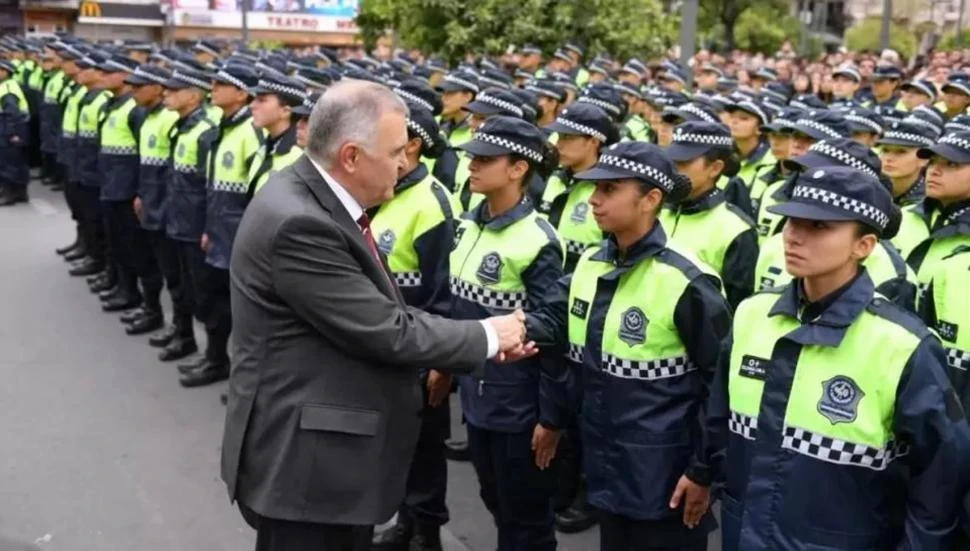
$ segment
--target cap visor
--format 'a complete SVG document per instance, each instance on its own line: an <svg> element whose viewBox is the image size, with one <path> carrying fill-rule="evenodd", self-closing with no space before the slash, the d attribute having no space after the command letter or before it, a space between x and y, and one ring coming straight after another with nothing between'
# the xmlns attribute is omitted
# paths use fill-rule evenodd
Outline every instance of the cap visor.
<svg viewBox="0 0 970 551"><path fill-rule="evenodd" d="M472 113L486 115L491 115L505 112L500 108L483 102L473 101L462 108L465 110Z"/></svg>
<svg viewBox="0 0 970 551"><path fill-rule="evenodd" d="M217 74L212 76L212 81L233 86L238 88L237 83L231 81ZM249 91L247 88L247 92Z"/></svg>
<svg viewBox="0 0 970 551"><path fill-rule="evenodd" d="M584 136L588 135L576 129L562 124L557 122L554 122L544 128L548 129L550 131L555 132L566 135L579 135Z"/></svg>
<svg viewBox="0 0 970 551"><path fill-rule="evenodd" d="M779 204L767 207L768 212L790 218L795 218L808 220L831 221L848 221L858 219L848 211L836 206L825 207L827 206L790 201Z"/></svg>
<svg viewBox="0 0 970 551"><path fill-rule="evenodd" d="M459 84L445 81L442 81L436 88L436 90L443 92L470 91L465 87Z"/></svg>
<svg viewBox="0 0 970 551"><path fill-rule="evenodd" d="M138 76L134 75L130 75L125 79L125 83L134 86L140 86L152 84L157 84L157 82Z"/></svg>
<svg viewBox="0 0 970 551"><path fill-rule="evenodd" d="M678 124L687 120L678 113L669 112L661 115L661 120L668 124Z"/></svg>
<svg viewBox="0 0 970 551"><path fill-rule="evenodd" d="M183 81L175 79L168 79L163 85L163 87L168 89L179 90L191 87L191 85Z"/></svg>
<svg viewBox="0 0 970 551"><path fill-rule="evenodd" d="M793 132L802 134L818 141L828 139L832 137L812 127L795 123L791 128Z"/></svg>
<svg viewBox="0 0 970 551"><path fill-rule="evenodd" d="M923 148L926 146L921 143L916 143L902 139L898 138L879 138L876 143L878 145L887 145L907 147L914 148Z"/></svg>
<svg viewBox="0 0 970 551"><path fill-rule="evenodd" d="M253 96L268 94L276 94L277 92L268 88L257 85L252 87L248 89L248 93Z"/></svg>
<svg viewBox="0 0 970 551"><path fill-rule="evenodd" d="M600 166L594 166L593 168L576 174L575 178L579 180L597 181L608 180L619 180L633 178L630 173L619 169Z"/></svg>
<svg viewBox="0 0 970 551"><path fill-rule="evenodd" d="M701 144L681 144L673 143L666 150L668 157L675 162L684 162L693 160L703 155L713 147Z"/></svg>
<svg viewBox="0 0 970 551"><path fill-rule="evenodd" d="M878 134L873 128L857 122L849 121L847 122L851 133L869 133Z"/></svg>
<svg viewBox="0 0 970 551"><path fill-rule="evenodd" d="M311 109L301 105L296 107L292 108L291 112L296 115L302 117L309 117L310 113L311 113Z"/></svg>
<svg viewBox="0 0 970 551"><path fill-rule="evenodd" d="M894 80L900 80L902 76L896 75L895 76L874 74L870 77L873 81Z"/></svg>
<svg viewBox="0 0 970 551"><path fill-rule="evenodd" d="M839 165L837 161L827 156L811 151L808 152L795 158L782 161L782 165L789 170L801 170L810 169L828 166Z"/></svg>
<svg viewBox="0 0 970 551"><path fill-rule="evenodd" d="M970 163L970 152L959 148L954 147L948 144L938 143L929 148L923 148L918 151L918 157L924 159L929 159L938 156L950 161L961 164Z"/></svg>
<svg viewBox="0 0 970 551"><path fill-rule="evenodd" d="M510 151L497 145L475 140L473 136L473 139L457 147L467 152L473 156L492 157L507 155L511 152Z"/></svg>

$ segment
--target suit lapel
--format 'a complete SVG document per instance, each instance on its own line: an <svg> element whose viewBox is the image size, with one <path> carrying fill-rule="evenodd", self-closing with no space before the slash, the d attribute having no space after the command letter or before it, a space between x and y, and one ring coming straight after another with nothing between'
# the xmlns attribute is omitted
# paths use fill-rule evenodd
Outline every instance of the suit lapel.
<svg viewBox="0 0 970 551"><path fill-rule="evenodd" d="M361 229L355 220L351 219L350 215L340 202L336 195L307 156L303 155L293 165L295 170L320 205L331 214L332 219L349 235L351 241L357 248L357 258L364 257L361 263L363 271L381 288L383 292L403 305L403 297L397 287L389 279L391 272L387 266L386 261L381 252L381 266L371 253Z"/></svg>

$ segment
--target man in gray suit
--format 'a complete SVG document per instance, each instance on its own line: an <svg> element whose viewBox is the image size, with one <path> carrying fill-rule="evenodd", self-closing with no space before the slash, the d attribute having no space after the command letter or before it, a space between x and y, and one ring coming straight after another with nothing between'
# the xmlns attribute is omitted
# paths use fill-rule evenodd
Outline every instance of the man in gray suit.
<svg viewBox="0 0 970 551"><path fill-rule="evenodd" d="M397 96L381 85L360 81L344 81L328 89L311 113L306 155L274 176L246 209L234 246L230 268L233 327L232 362L222 454L222 476L247 521L257 529L256 551L351 550L369 546L371 526L391 518L403 498L406 476L419 432L422 397L418 372L420 367L465 374L481 367L488 356L522 352L525 332L521 312L480 322L448 320L406 307L377 250L364 211L392 197L399 168L405 161L407 108Z"/></svg>

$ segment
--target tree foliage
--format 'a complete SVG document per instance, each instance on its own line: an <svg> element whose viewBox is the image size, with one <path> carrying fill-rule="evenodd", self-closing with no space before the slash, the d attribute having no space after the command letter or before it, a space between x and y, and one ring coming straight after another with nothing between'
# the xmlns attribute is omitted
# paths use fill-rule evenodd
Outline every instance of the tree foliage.
<svg viewBox="0 0 970 551"><path fill-rule="evenodd" d="M844 37L846 46L849 50L859 51L863 50L878 51L881 47L880 42L881 22L880 18L867 18L847 30ZM917 52L918 44L917 38L908 28L892 23L890 29L890 47L909 59Z"/></svg>
<svg viewBox="0 0 970 551"><path fill-rule="evenodd" d="M740 15L736 23L734 34L737 47L743 50L773 55L787 38L797 45L803 29L798 19L786 13L781 13L773 6L766 3L750 8Z"/></svg>
<svg viewBox="0 0 970 551"><path fill-rule="evenodd" d="M536 44L549 53L569 38L585 43L590 52L607 51L624 58L634 55L648 57L661 53L674 41L678 22L676 17L666 14L659 0L361 0L357 23L365 43L372 44L387 31L393 28L402 46L419 48L424 51L440 53L455 61L468 52L498 54L511 45Z"/></svg>
<svg viewBox="0 0 970 551"><path fill-rule="evenodd" d="M699 0L699 19L698 24L701 29L716 30L709 38L714 39L720 38L725 49L733 49L741 46L740 40L751 41L752 37L750 33L741 36L739 26L746 18L749 25L759 22L750 15L752 11L770 21L774 19L776 23L780 19L787 16L790 4L785 0Z"/></svg>

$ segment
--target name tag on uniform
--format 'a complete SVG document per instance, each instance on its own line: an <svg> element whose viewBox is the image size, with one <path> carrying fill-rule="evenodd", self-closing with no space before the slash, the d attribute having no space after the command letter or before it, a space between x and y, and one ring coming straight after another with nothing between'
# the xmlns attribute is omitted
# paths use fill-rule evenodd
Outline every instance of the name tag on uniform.
<svg viewBox="0 0 970 551"><path fill-rule="evenodd" d="M571 310L571 314L572 314L583 319L585 319L587 315L589 307L589 302L575 297Z"/></svg>
<svg viewBox="0 0 970 551"><path fill-rule="evenodd" d="M766 380L766 370L770 360L749 355L744 355L742 358L739 374L744 377L762 381Z"/></svg>
<svg viewBox="0 0 970 551"><path fill-rule="evenodd" d="M938 320L936 328L937 332L941 338L949 342L957 342L958 326L959 325L942 320Z"/></svg>

